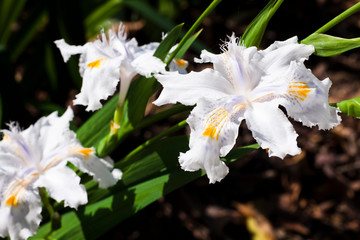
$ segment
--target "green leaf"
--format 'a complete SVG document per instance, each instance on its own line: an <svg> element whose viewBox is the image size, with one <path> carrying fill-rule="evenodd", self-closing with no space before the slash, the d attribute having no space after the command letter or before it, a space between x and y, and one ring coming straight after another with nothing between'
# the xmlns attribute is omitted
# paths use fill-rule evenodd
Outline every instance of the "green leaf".
<svg viewBox="0 0 360 240"><path fill-rule="evenodd" d="M253 20L248 26L245 31L241 39L240 44L245 44L243 45L247 47L254 46L258 47L260 44L265 31L268 24L270 20L274 14L278 9L283 2L285 0L270 0L266 6L264 8Z"/></svg>
<svg viewBox="0 0 360 240"><path fill-rule="evenodd" d="M353 117L360 118L360 97L358 97L351 99L342 101L338 103L335 103L329 105L336 106L340 109L341 112Z"/></svg>
<svg viewBox="0 0 360 240"><path fill-rule="evenodd" d="M175 25L175 23L171 21L162 15L150 5L146 2L145 1L133 0L124 0L124 5L125 5L130 8L136 12L140 13L142 15L147 19L151 21L161 28L166 30L167 31L171 30Z"/></svg>
<svg viewBox="0 0 360 240"><path fill-rule="evenodd" d="M48 14L44 7L44 1L38 1L32 10L28 10L28 16L24 22L20 24L20 28L18 31L14 32L9 43L9 49L11 49L11 59L14 63L23 52L31 41L33 40L35 36L39 31L41 27L45 25L48 18Z"/></svg>
<svg viewBox="0 0 360 240"><path fill-rule="evenodd" d="M313 33L312 35L301 41L301 43L309 45L313 45L315 48L315 55L325 57L337 55L352 49L360 47L360 38L357 38L347 39L324 34Z"/></svg>
<svg viewBox="0 0 360 240"><path fill-rule="evenodd" d="M99 190L100 195L95 191L89 191L89 202L91 203L79 208L78 212L73 211L63 214L61 220L62 228L53 232L51 238L62 239L97 239L109 230L125 219L131 216L151 203L168 193L204 175L204 171L190 172L186 172L181 169L178 163L178 153L188 150L188 140L187 136L180 136L162 140L139 152L135 155L125 161L119 161L116 166L123 170L123 178L116 186L109 190ZM258 148L258 144L248 146L232 150L223 160L227 162L233 161ZM50 230L50 224L46 223L39 229L37 234L32 238L35 239L45 237Z"/></svg>
<svg viewBox="0 0 360 240"><path fill-rule="evenodd" d="M110 130L110 121L112 120L114 112L116 108L118 100L118 94L109 100L101 109L93 114L91 118L90 118L78 129L77 133L77 137L84 147L90 147L96 144L105 136L107 135Z"/></svg>
<svg viewBox="0 0 360 240"><path fill-rule="evenodd" d="M90 38L98 34L98 32L102 29L107 27L104 26L110 26L111 22L109 19L110 19L118 13L123 7L123 0L109 0L111 1L106 1L101 5L96 8L95 9L92 13L87 16L84 22L86 33L87 38Z"/></svg>
<svg viewBox="0 0 360 240"><path fill-rule="evenodd" d="M177 54L179 50L183 48L183 47L191 36L192 36L195 31L209 14L210 14L221 1L222 0L213 0L211 3L204 11L195 22L192 26L186 33L179 43L175 50L170 53L169 57L166 62L167 66L172 61Z"/></svg>
<svg viewBox="0 0 360 240"><path fill-rule="evenodd" d="M174 58L177 59L181 59L186 52L191 46L198 37L202 31L202 29L201 29L192 36L188 39L187 40L184 44L179 50L177 54L176 54Z"/></svg>
<svg viewBox="0 0 360 240"><path fill-rule="evenodd" d="M179 34L184 24L183 23L174 27L161 42L156 50L154 54L154 56L159 58L163 61L164 61L170 50L174 45L176 42L179 36Z"/></svg>
<svg viewBox="0 0 360 240"><path fill-rule="evenodd" d="M0 2L0 45L6 45L6 44L11 33L11 29L13 24L20 14L24 7L26 2L26 0L19 0L15 1L11 0L3 0L1 1Z"/></svg>

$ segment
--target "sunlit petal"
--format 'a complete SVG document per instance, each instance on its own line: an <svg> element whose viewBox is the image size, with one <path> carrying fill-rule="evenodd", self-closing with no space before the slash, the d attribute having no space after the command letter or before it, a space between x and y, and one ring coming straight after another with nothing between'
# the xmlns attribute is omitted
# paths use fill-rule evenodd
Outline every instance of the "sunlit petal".
<svg viewBox="0 0 360 240"><path fill-rule="evenodd" d="M4 202L1 203L0 208L0 236L3 237L9 236L12 239L26 239L35 234L41 220L41 213L42 207L40 199L38 195L37 191L26 191L23 197L21 204L14 206L8 205Z"/></svg>
<svg viewBox="0 0 360 240"><path fill-rule="evenodd" d="M187 120L191 129L190 140L190 149L188 152L180 154L179 161L182 168L188 171L194 171L200 169L205 170L210 181L212 183L219 181L228 174L228 169L224 163L219 158L219 156L224 156L231 150L235 143L237 137L239 125L242 119L243 109L241 106L235 106L230 99L221 99L217 104L213 103L204 99L200 99L199 102L192 112Z"/></svg>
<svg viewBox="0 0 360 240"><path fill-rule="evenodd" d="M300 154L301 150L297 146L296 139L298 135L295 131L293 127L285 115L278 107L278 105L270 102L269 103L254 103L246 109L245 113L245 117L248 128L251 130L253 136L259 144L263 149L268 149L269 156L276 156L282 158L284 158L287 154L292 155Z"/></svg>
<svg viewBox="0 0 360 240"><path fill-rule="evenodd" d="M310 127L318 125L320 129L330 129L339 124L342 118L337 113L340 111L336 108L328 105L328 97L329 89L331 85L331 81L327 78L321 81L316 78L304 65L293 63L291 65L291 70L289 79L291 79L288 84L288 92L280 103L287 109L287 114L296 120L301 122L306 126Z"/></svg>
<svg viewBox="0 0 360 240"><path fill-rule="evenodd" d="M88 174L94 178L94 181L99 182L99 188L106 188L112 186L120 179L121 179L122 173L119 169L112 170L114 165L109 162L95 156L93 149L85 148L87 149L81 148L73 150L71 156L68 160L72 163L83 172Z"/></svg>
<svg viewBox="0 0 360 240"><path fill-rule="evenodd" d="M180 74L176 72L169 72L165 74L161 74L155 75L158 81L162 84L164 88L159 97L153 104L160 105L170 103L174 103L179 102L186 105L192 105L196 103L200 98L210 98L214 99L219 98L230 95L235 93L233 88L230 82L217 72L211 69L206 69L201 72L191 72L187 74Z"/></svg>

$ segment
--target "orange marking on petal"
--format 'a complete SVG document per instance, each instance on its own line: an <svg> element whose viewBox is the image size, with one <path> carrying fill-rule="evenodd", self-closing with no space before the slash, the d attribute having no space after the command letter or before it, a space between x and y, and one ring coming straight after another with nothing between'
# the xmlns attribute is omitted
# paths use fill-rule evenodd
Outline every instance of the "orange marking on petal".
<svg viewBox="0 0 360 240"><path fill-rule="evenodd" d="M7 199L5 203L7 204L5 205L14 206L18 206L19 201L17 200L15 196L11 195L13 196L11 196Z"/></svg>
<svg viewBox="0 0 360 240"><path fill-rule="evenodd" d="M106 59L102 58L100 59L99 59L95 61L91 62L88 64L87 65L88 67L93 68L99 68L100 66L101 61L105 60Z"/></svg>
<svg viewBox="0 0 360 240"><path fill-rule="evenodd" d="M91 148L84 148L77 151L77 152L85 156L86 157L88 157L92 152L93 154L93 149Z"/></svg>
<svg viewBox="0 0 360 240"><path fill-rule="evenodd" d="M215 109L207 120L204 126L205 129L203 133L204 136L207 136L217 140L219 139L219 135L221 131L225 124L229 121L229 117L230 115L224 108L220 107Z"/></svg>
<svg viewBox="0 0 360 240"><path fill-rule="evenodd" d="M177 60L179 59L174 59L175 63L180 67L185 67L183 68L187 67L188 63L187 61L181 59Z"/></svg>
<svg viewBox="0 0 360 240"><path fill-rule="evenodd" d="M11 188L11 190L10 195L5 202L6 205L17 207L21 199L22 192L23 192L30 182L27 180L22 180L19 182L14 184L16 185Z"/></svg>
<svg viewBox="0 0 360 240"><path fill-rule="evenodd" d="M298 82L292 81L289 86L288 89L288 94L289 94L294 97L302 101L304 101L309 93L311 92L311 90L307 84L303 82Z"/></svg>

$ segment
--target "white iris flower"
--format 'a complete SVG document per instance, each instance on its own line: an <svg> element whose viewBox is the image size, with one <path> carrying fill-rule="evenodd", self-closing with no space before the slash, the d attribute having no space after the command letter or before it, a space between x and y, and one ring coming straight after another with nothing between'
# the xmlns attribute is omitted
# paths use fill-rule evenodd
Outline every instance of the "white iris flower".
<svg viewBox="0 0 360 240"><path fill-rule="evenodd" d="M180 153L179 160L182 168L187 171L205 170L211 183L222 180L227 174L228 169L224 162L220 161L219 156L225 156L234 146L238 133L238 127L244 118L253 136L262 148L268 149L268 155L284 158L286 154L295 155L301 152L297 145L296 139L298 135L284 113L278 106L283 106L289 116L309 127L317 125L321 129L329 129L339 124L342 119L337 115L338 109L328 106L328 92L332 82L327 78L321 81L314 76L309 69L305 67L303 62L314 52L314 46L298 44L296 37L280 42L276 42L264 50L258 50L254 47L239 46L237 38L233 35L222 47L223 53L215 55L204 50L197 62L212 62L215 69L206 69L200 72L191 72L187 74L180 74L173 72L155 76L164 88L161 94L154 104L159 105L179 102L186 105L198 104L193 110L187 120L191 128L190 141L190 150L185 153Z"/></svg>
<svg viewBox="0 0 360 240"><path fill-rule="evenodd" d="M135 38L127 41L127 36L122 25L120 25L117 35L111 28L108 32L108 40L104 32L101 33L101 37L93 42L89 42L82 46L72 46L67 44L63 39L54 42L60 50L65 62L69 59L71 55L81 54L79 63L80 73L83 78L83 84L80 92L76 97L74 104L87 106L86 110L91 112L102 107L100 100L106 99L115 92L117 86L120 80L120 95L119 104L122 105L126 96L131 80L138 74L148 77L153 73L161 72L165 70L165 64L159 59L153 56L154 52L160 43L151 43L143 46L139 46Z"/></svg>
<svg viewBox="0 0 360 240"><path fill-rule="evenodd" d="M82 204L87 203L87 194L84 186L80 184L80 179L74 171L65 165L70 162L82 171L88 173L98 182L100 187L104 188L114 185L120 179L122 174L119 169L112 170L112 164L95 156L93 148L83 148L77 139L75 133L69 130L69 122L73 117L73 111L69 108L62 116L58 117L56 112L40 119L33 125L22 132L16 124L10 124L10 130L2 130L3 138L0 142L0 237L8 236L12 239L25 239L35 234L41 220L42 204L38 188L45 187L49 195L58 202L64 201L64 205L75 208Z"/></svg>

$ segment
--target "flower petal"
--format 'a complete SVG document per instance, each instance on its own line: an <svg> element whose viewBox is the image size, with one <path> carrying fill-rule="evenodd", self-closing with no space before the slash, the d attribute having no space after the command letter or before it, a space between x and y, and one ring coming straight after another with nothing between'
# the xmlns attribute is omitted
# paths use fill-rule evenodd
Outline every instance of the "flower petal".
<svg viewBox="0 0 360 240"><path fill-rule="evenodd" d="M118 169L114 169L110 171L113 167L113 164L108 162L103 159L99 158L93 154L81 154L81 150L74 153L72 157L67 160L72 163L83 172L87 173L91 176L93 176L94 181L99 182L99 188L106 188L114 185L120 178L121 180L122 172Z"/></svg>
<svg viewBox="0 0 360 240"><path fill-rule="evenodd" d="M65 39L55 40L54 42L59 49L65 62L67 62L69 58L73 55L85 53L87 46L73 46L68 44L63 40Z"/></svg>
<svg viewBox="0 0 360 240"><path fill-rule="evenodd" d="M131 63L131 64L134 68L136 72L148 78L152 76L150 75L154 73L164 72L166 64L162 62L159 58L155 57L154 57L152 52L149 52L142 54L134 59Z"/></svg>
<svg viewBox="0 0 360 240"><path fill-rule="evenodd" d="M301 122L306 126L310 127L318 125L320 129L330 129L340 124L341 118L337 113L340 111L336 108L328 105L328 97L329 89L331 85L331 81L327 78L321 81L314 76L309 69L308 69L301 63L291 62L290 71L288 77L286 78L291 79L288 83L288 87L287 94L285 94L280 103L282 105L286 108L288 115L296 120Z"/></svg>
<svg viewBox="0 0 360 240"><path fill-rule="evenodd" d="M69 123L73 118L73 113L72 108L68 107L64 114L60 118L57 112L52 112L49 116L40 118L36 123L20 133L26 141L26 145L29 150L28 151L34 152L33 154L39 163L33 165L39 164L43 167L49 164L49 161L53 161L56 157L57 158L61 157L64 153L64 149L66 149L75 142L77 142L75 133L69 130Z"/></svg>
<svg viewBox="0 0 360 240"><path fill-rule="evenodd" d="M40 197L36 188L33 190L27 190L23 195L23 200L16 206L12 206L8 205L4 202L1 203L0 210L0 236L3 237L9 236L12 239L26 239L35 234L39 226L41 219L41 213L42 207Z"/></svg>
<svg viewBox="0 0 360 240"><path fill-rule="evenodd" d="M298 44L297 41L296 36L285 41L276 41L266 49L262 51L259 51L259 53L264 55L264 56L260 63L263 67L265 71L269 73L273 72L282 71L283 68L287 69L291 61L295 61L302 62L307 59L314 52L314 48L312 45Z"/></svg>
<svg viewBox="0 0 360 240"><path fill-rule="evenodd" d="M226 98L218 101L216 105L204 99L200 99L199 102L192 112L187 120L191 129L190 140L190 150L185 153L181 153L179 157L179 161L182 168L187 171L195 171L199 169L205 169L211 184L222 179L227 175L228 171L226 164L219 159L219 155L224 156L231 150L235 143L237 137L239 125L242 118L239 117L239 110L234 106L229 109L235 109L235 112L228 111L227 108L232 99Z"/></svg>
<svg viewBox="0 0 360 240"><path fill-rule="evenodd" d="M205 98L218 99L235 93L233 87L229 81L223 77L220 73L215 71L211 69L206 69L200 72L191 72L187 74L180 74L176 72L168 72L164 74L159 74L155 75L158 81L162 84L164 88L161 93L158 99L152 103L156 105L162 105L170 103L174 103L179 102L186 105L193 105L198 102L199 98Z"/></svg>
<svg viewBox="0 0 360 240"><path fill-rule="evenodd" d="M252 131L252 135L263 149L268 149L269 156L276 156L282 158L284 158L287 154L294 155L298 154L302 151L297 147L296 137L298 136L293 127L282 111L278 108L278 104L271 102L265 102L261 103L254 103L246 108L245 117L248 128Z"/></svg>
<svg viewBox="0 0 360 240"><path fill-rule="evenodd" d="M201 142L201 140L195 144L193 146L190 150L185 153L180 153L179 158L179 162L183 170L188 171L196 171L200 169L204 169L208 177L210 183L215 183L216 181L220 181L228 174L229 170L225 163L220 160L218 151L217 146L213 146L207 142L203 138Z"/></svg>
<svg viewBox="0 0 360 240"><path fill-rule="evenodd" d="M87 106L86 111L93 111L99 109L102 105L100 100L105 100L111 95L115 92L118 83L120 78L120 66L122 59L121 57L109 58L101 58L101 57L93 61L88 62L84 72L83 78L83 82L80 93L76 95L76 99L72 102L75 104Z"/></svg>
<svg viewBox="0 0 360 240"><path fill-rule="evenodd" d="M64 201L64 207L69 206L73 208L77 208L80 205L87 203L87 194L84 186L80 184L80 179L74 171L65 166L56 166L45 171L34 184L35 187L45 187L49 195L58 202Z"/></svg>
<svg viewBox="0 0 360 240"><path fill-rule="evenodd" d="M232 88L234 88L237 93L244 93L253 88L259 81L263 70L259 64L262 56L261 54L258 54L257 49L253 47L246 48L242 46L239 46L238 41L234 34L229 37L229 41L225 42L222 47L223 53L221 54L213 54L203 50L201 54L201 59L195 59L196 62L212 62L214 66L214 70L220 72L224 78L228 79L232 84Z"/></svg>

